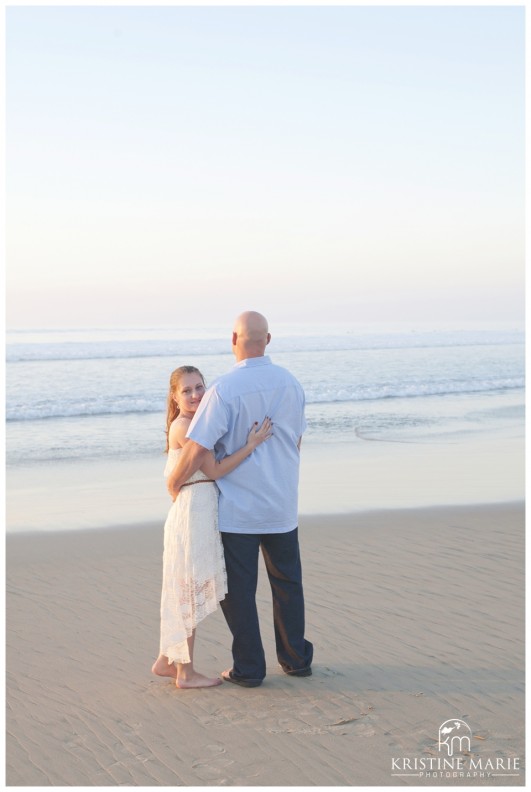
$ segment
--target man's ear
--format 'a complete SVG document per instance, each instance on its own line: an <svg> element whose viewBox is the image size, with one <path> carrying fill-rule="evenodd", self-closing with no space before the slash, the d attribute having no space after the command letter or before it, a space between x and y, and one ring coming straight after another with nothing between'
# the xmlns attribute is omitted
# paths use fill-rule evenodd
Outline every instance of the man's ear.
<svg viewBox="0 0 531 792"><path fill-rule="evenodd" d="M267 346L270 342L271 338L271 334L269 333L267 335L267 339L266 344Z"/></svg>
<svg viewBox="0 0 531 792"><path fill-rule="evenodd" d="M232 334L232 346L236 346L238 334L234 331Z"/></svg>

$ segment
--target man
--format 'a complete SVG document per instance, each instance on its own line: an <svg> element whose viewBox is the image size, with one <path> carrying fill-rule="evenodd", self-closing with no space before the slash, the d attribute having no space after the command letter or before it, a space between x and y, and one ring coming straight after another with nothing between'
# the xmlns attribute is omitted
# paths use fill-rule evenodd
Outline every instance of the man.
<svg viewBox="0 0 531 792"><path fill-rule="evenodd" d="M267 416L273 421L273 437L261 445L233 472L219 480L219 528L222 534L228 581L228 593L221 605L233 639L233 668L221 674L224 679L246 687L259 686L266 674L265 656L260 634L256 602L259 548L261 547L272 591L276 647L279 663L286 673L295 676L310 676L314 646L304 638L304 605L298 535L298 481L301 438L306 425L304 415L304 393L298 381L286 370L273 364L264 353L271 338L266 318L257 312L249 311L240 315L236 321L232 337L233 352L237 362L231 371L217 380L204 396L187 433L189 439L174 470L168 479L168 491L175 498L182 484L200 468L205 455L213 448L219 460L244 445L251 425Z"/></svg>

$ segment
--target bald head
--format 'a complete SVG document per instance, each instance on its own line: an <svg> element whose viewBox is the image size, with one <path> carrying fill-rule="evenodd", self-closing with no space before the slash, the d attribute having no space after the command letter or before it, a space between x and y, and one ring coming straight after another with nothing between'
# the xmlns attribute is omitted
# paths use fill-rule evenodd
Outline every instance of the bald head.
<svg viewBox="0 0 531 792"><path fill-rule="evenodd" d="M246 311L236 318L232 339L233 351L238 362L247 358L263 356L267 345L270 341L271 337L268 331L268 323L266 318L260 313L253 311Z"/></svg>

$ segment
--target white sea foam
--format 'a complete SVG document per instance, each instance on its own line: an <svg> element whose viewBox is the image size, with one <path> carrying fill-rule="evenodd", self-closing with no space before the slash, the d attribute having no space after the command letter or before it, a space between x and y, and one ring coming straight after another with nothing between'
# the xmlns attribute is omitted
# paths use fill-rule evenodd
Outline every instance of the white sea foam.
<svg viewBox="0 0 531 792"><path fill-rule="evenodd" d="M349 388L315 391L310 387L306 389L306 404L339 404L353 402L376 401L403 398L417 398L433 396L447 396L461 394L476 394L524 389L524 377L485 380L477 382L467 381L457 381L428 384L422 383L407 385L363 386ZM162 413L165 408L165 400L161 398L118 396L102 393L99 397L88 400L75 398L71 401L63 400L48 400L8 405L6 411L7 422L44 420L54 418L81 418L91 416L140 414L149 413Z"/></svg>
<svg viewBox="0 0 531 792"><path fill-rule="evenodd" d="M488 420L502 421L500 409L523 405L524 369L522 332L516 328L412 330L354 331L354 326L341 334L336 327L306 333L299 331L276 335L268 350L274 362L291 370L304 386L308 407L308 436L323 440L400 434L443 429L455 431L458 414L447 411L450 402L469 412L484 410ZM133 454L157 453L162 442L168 377L172 369L184 363L198 364L210 383L234 364L225 332L188 330L184 331L98 331L12 333L8 335L7 394L7 435L8 463L15 464L34 458L45 460L114 456L128 442ZM461 426L473 426L475 419L466 419Z"/></svg>

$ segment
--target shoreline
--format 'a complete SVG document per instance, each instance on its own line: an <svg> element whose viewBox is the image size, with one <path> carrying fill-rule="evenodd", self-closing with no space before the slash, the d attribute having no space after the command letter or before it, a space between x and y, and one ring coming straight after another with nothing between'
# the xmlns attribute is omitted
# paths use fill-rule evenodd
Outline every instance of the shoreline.
<svg viewBox="0 0 531 792"><path fill-rule="evenodd" d="M263 686L248 691L226 683L213 690L177 691L170 681L151 676L149 669L157 653L163 525L157 522L66 532L8 535L7 540L7 783L11 785L139 786L326 786L415 785L430 778L398 775L392 760L438 759L437 730L449 718L460 718L472 728L471 757L487 770L461 778L434 777L438 785L523 786L525 741L524 646L524 502L513 503L383 510L341 515L300 515L300 539L306 602L307 636L316 646L312 677L295 679L283 675L276 663L269 584L261 561L257 599L268 670ZM215 674L230 666L230 638L220 608L199 626L196 653L198 669ZM505 767L518 761L518 771L497 776L488 770L488 760L502 758Z"/></svg>
<svg viewBox="0 0 531 792"><path fill-rule="evenodd" d="M425 512L429 515L438 512L461 510L468 512L478 510L517 509L522 508L525 513L526 498L516 498L507 500L471 503L444 503L440 504L379 508L378 507L340 512L323 512L299 513L299 527L303 524L307 526L317 522L326 522L330 520L339 523L357 521L367 518L385 517L391 514L405 515L409 513L414 514ZM14 531L7 531L5 535L6 543L14 541L40 537L56 537L77 536L83 534L93 535L115 533L151 531L163 530L164 521L152 518L136 522L122 523L115 523L104 526L100 525L77 528L70 530L38 529L25 529Z"/></svg>
<svg viewBox="0 0 531 792"><path fill-rule="evenodd" d="M387 509L508 502L521 500L525 497L524 454L524 438L520 428L517 433L465 435L454 438L427 438L415 443L356 440L320 443L307 441L302 444L299 495L299 514L340 514ZM8 534L32 531L68 531L135 522L164 522L170 503L163 478L164 456L160 455L130 459L79 460L75 462L52 462L8 468L6 497Z"/></svg>

